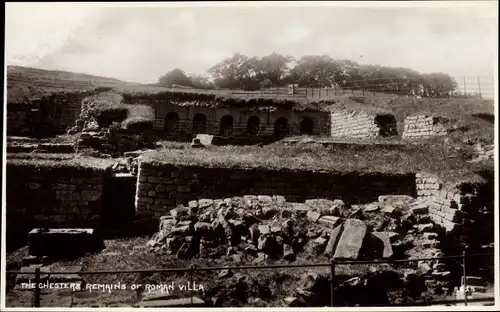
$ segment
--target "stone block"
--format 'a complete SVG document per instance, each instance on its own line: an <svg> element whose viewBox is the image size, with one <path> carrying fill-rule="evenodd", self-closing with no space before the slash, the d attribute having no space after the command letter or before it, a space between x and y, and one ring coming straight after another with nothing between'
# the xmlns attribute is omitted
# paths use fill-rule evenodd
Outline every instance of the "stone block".
<svg viewBox="0 0 500 312"><path fill-rule="evenodd" d="M357 219L348 219L344 225L344 229L337 246L334 256L334 258L346 259L350 259L355 260L358 258L365 236L367 232L367 228L366 224L362 221Z"/></svg>
<svg viewBox="0 0 500 312"><path fill-rule="evenodd" d="M82 255L90 251L95 251L103 247L102 238L97 236L93 229L48 229L47 231L43 231L40 229L34 229L28 234L29 242L29 251L30 255L39 256L61 257Z"/></svg>
<svg viewBox="0 0 500 312"><path fill-rule="evenodd" d="M317 221L318 223L323 225L327 227L332 229L336 227L340 221L340 219L339 217L331 216L321 216Z"/></svg>

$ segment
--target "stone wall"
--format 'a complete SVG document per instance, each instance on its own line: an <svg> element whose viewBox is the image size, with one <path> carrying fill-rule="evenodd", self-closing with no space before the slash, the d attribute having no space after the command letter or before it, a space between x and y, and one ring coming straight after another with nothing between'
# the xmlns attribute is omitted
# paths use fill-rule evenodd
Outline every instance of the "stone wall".
<svg viewBox="0 0 500 312"><path fill-rule="evenodd" d="M445 230L446 234L450 234L463 243L471 245L480 244L480 240L484 244L488 244L488 233L475 233L478 232L483 232L486 228L479 230L483 225L487 227L487 223L493 222L493 208L494 204L493 191L493 185L485 184L481 185L475 184L463 184L456 186L448 187L438 178L432 174L418 173L416 177L417 196L429 202L429 214L434 223L440 226Z"/></svg>
<svg viewBox="0 0 500 312"><path fill-rule="evenodd" d="M329 115L324 112L297 112L299 111L265 108L256 109L242 108L218 108L174 105L158 100L134 100L134 104L143 104L151 106L155 111L155 129L165 133L167 137L174 139L195 137L199 133L232 137L267 137L275 135L281 124L286 134L293 135L305 134L322 135L329 133Z"/></svg>
<svg viewBox="0 0 500 312"><path fill-rule="evenodd" d="M16 164L7 162L6 179L7 232L23 232L32 228L42 226L69 227L88 226L92 217L101 213L101 200L105 178L111 174L109 171L80 168L64 168L36 167L32 165Z"/></svg>
<svg viewBox="0 0 500 312"><path fill-rule="evenodd" d="M222 198L249 195L280 195L285 197L287 201L298 202L313 198L341 199L348 203L354 204L376 200L380 194L398 194L414 196L415 187L415 176L411 174L401 175L367 174L351 173L347 174L298 171L251 169L246 170L242 169L190 167L176 166L165 164L146 163L141 161L139 165L136 199L136 212L139 218L147 219L152 217L158 218L176 206L182 204L186 205L190 200L196 200L202 198Z"/></svg>
<svg viewBox="0 0 500 312"><path fill-rule="evenodd" d="M85 92L65 93L59 93L45 96L40 99L33 100L29 103L8 103L7 108L7 131L8 135L24 135L49 136L58 133L63 133L71 127L75 122L80 114L82 100L87 96L94 93L92 91Z"/></svg>
<svg viewBox="0 0 500 312"><path fill-rule="evenodd" d="M396 119L391 115L377 115L364 112L350 111L344 110L342 111L336 111L331 113L331 136L336 137L372 138L382 136L390 136L397 135L397 128Z"/></svg>
<svg viewBox="0 0 500 312"><path fill-rule="evenodd" d="M443 124L444 119L439 117L423 115L418 115L414 116L409 116L405 118L404 125L403 138L423 138L437 136L442 136L447 134L446 128Z"/></svg>

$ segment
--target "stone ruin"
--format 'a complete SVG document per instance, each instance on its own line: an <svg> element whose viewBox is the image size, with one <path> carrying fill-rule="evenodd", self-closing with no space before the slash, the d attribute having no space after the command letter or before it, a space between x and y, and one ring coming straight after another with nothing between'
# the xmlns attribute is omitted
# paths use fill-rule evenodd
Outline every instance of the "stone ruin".
<svg viewBox="0 0 500 312"><path fill-rule="evenodd" d="M380 196L379 201L370 204L349 206L340 200L312 199L302 203L294 203L286 202L283 196L245 196L217 200L207 199L192 201L186 206L180 206L170 211L170 215L161 217L158 231L148 243L152 251L169 254L173 254L182 259L197 257L206 258L217 258L223 256L234 256L247 259L256 263L262 263L269 259L277 260L282 259L292 262L300 257L314 259L321 255L331 258L342 260L436 257L442 256L439 246L439 235L428 214L429 204L406 196ZM415 266L415 270L434 280L442 287L448 287L450 272L446 271L446 266L441 261L424 261Z"/></svg>

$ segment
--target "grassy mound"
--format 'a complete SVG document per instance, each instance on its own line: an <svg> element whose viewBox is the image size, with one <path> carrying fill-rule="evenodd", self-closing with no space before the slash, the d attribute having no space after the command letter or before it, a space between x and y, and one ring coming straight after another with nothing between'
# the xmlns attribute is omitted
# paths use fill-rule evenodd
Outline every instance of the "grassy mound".
<svg viewBox="0 0 500 312"><path fill-rule="evenodd" d="M18 167L30 167L34 170L45 170L49 171L56 170L66 170L89 171L107 171L115 162L111 159L97 158L74 154L35 153L13 153L11 154L7 153L7 167L13 166Z"/></svg>
<svg viewBox="0 0 500 312"><path fill-rule="evenodd" d="M211 168L225 168L283 170L299 170L320 172L351 173L375 173L398 174L425 172L436 174L444 181L456 184L464 181L475 182L483 182L483 178L475 172L483 170L493 170L493 162L471 164L466 161L470 159L472 150L450 145L445 146L437 140L432 140L423 145L414 145L410 144L399 146L396 150L392 145L376 144L368 148L364 145L359 144L324 147L320 144L285 146L277 144L269 145L264 147L252 146L237 147L233 146L212 146L202 149L193 149L186 145L175 143L165 145L162 149L145 153L142 157L148 162L190 166L201 166Z"/></svg>

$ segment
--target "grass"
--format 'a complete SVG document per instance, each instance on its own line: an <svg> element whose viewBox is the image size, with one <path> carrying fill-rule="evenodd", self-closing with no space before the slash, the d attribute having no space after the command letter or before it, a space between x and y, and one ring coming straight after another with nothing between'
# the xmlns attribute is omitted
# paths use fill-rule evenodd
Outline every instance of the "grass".
<svg viewBox="0 0 500 312"><path fill-rule="evenodd" d="M484 181L475 173L481 170L493 170L493 162L472 164L467 162L471 155L471 150L459 145L444 145L438 140L430 140L424 144L416 145L406 144L395 149L390 145L348 145L324 147L318 144L285 146L278 143L262 147L256 146L211 146L201 149L191 149L188 144L174 143L164 143L163 148L143 154L143 159L147 162L189 166L200 166L212 168L225 168L283 170L297 170L344 173L355 172L364 173L403 174L409 173L424 172L434 173L446 182L457 183L465 181L476 182Z"/></svg>
<svg viewBox="0 0 500 312"><path fill-rule="evenodd" d="M106 249L99 253L86 255L77 259L59 262L51 264L51 271L62 271L66 266L83 265L83 271L122 270L134 270L172 268L189 268L192 264L196 267L213 267L276 264L290 264L284 260L267 260L262 263L254 263L252 256L240 253L241 257L237 260L233 257L224 255L219 258L196 258L188 260L179 259L174 255L150 251L145 247L148 237L143 236L132 238L105 240ZM235 296L233 290L237 283L237 276L242 275L246 277L245 282L247 288L243 296L259 298L269 289L269 294L263 306L268 307L283 307L283 299L293 294L297 288L303 285L302 277L307 273L313 273L326 277L330 276L330 269L326 267L312 268L254 269L232 270L233 276L222 278L218 276L221 271L196 272L193 276L193 282L204 287L204 293L194 294L207 300L215 295L225 299L226 303L232 307L239 306L254 306L247 303L227 299ZM168 273L137 273L84 275L85 281L90 284L114 284L119 283L129 285L133 284L152 285L172 283L179 285L186 284L190 279L189 272L170 272ZM370 271L371 266L339 266L336 271L338 282L353 276L363 276ZM329 263L328 258L322 255L312 255L302 252L293 264ZM17 263L28 254L27 246L7 254L7 263L11 266ZM177 290L174 294L184 297L189 296L189 292ZM380 270L391 270L390 266L376 266ZM109 296L121 296L120 292L113 291Z"/></svg>
<svg viewBox="0 0 500 312"><path fill-rule="evenodd" d="M65 154L43 153L7 153L7 166L24 167L30 167L36 169L58 169L91 170L102 171L106 170L116 162L111 159L98 158L85 156L76 154Z"/></svg>

